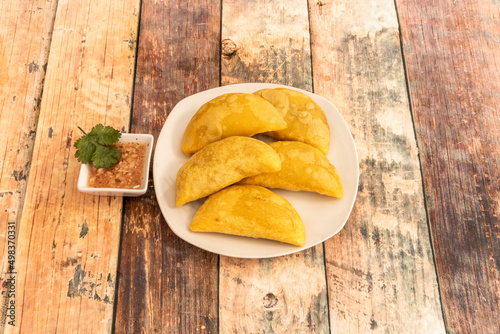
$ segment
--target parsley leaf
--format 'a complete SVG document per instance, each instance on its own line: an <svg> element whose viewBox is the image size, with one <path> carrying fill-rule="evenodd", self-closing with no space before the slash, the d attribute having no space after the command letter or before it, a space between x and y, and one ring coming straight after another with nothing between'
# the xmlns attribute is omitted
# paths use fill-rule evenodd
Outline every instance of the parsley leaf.
<svg viewBox="0 0 500 334"><path fill-rule="evenodd" d="M121 151L117 148L111 145L117 142L121 136L121 133L117 130L109 126L106 126L99 124L94 126L90 132L86 133L83 129L79 128L84 134L84 135L76 141L74 145L77 149L75 156L79 162L86 164L92 162L96 168L109 168L116 164L121 155Z"/></svg>
<svg viewBox="0 0 500 334"><path fill-rule="evenodd" d="M108 168L116 164L118 160L121 156L121 151L117 148L113 146L106 147L108 146L97 145L95 151L92 156L92 160L93 164L96 168Z"/></svg>
<svg viewBox="0 0 500 334"><path fill-rule="evenodd" d="M118 141L121 136L121 133L117 130L110 126L105 127L101 124L97 124L91 131L88 135L95 139L99 144L106 145L111 145L116 142Z"/></svg>
<svg viewBox="0 0 500 334"><path fill-rule="evenodd" d="M92 142L88 136L83 136L77 140L74 145L77 149L75 156L78 160L80 162L86 164L90 162L91 160L92 155L94 152L96 148L95 144Z"/></svg>

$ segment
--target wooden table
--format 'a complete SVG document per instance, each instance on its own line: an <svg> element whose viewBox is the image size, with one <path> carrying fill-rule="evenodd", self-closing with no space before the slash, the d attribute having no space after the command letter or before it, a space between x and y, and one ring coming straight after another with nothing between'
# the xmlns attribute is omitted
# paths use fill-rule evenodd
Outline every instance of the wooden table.
<svg viewBox="0 0 500 334"><path fill-rule="evenodd" d="M8 333L383 333L500 333L500 235L499 218L500 196L500 9L498 1L405 0L175 1L158 0L94 1L44 0L0 0L0 233L2 274L1 329ZM173 106L184 97L209 88L240 82L266 82L290 85L320 94L337 106L350 127L359 155L360 181L356 203L347 224L339 234L306 251L270 259L239 259L208 253L181 240L173 234L159 211L152 179L147 194L138 198L98 197L77 192L76 183L80 166L74 157L74 142L80 135L77 125L89 129L99 121L127 132L152 133L156 139Z"/></svg>

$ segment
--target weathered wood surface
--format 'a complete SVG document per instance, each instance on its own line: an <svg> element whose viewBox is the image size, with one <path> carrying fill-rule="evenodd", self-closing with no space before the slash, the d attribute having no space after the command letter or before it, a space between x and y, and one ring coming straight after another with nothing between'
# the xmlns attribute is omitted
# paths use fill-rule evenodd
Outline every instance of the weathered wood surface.
<svg viewBox="0 0 500 334"><path fill-rule="evenodd" d="M195 247L178 238L170 229L161 214L154 192L151 178L149 192L139 198L125 199L124 222L119 270L119 283L115 333L218 333L218 256ZM169 112L179 100L196 92L219 86L220 30L220 1L176 2L174 1L142 1L141 22L138 47L138 58L131 132L151 133L157 138Z"/></svg>
<svg viewBox="0 0 500 334"><path fill-rule="evenodd" d="M76 2L65 0L0 1L0 153L0 224L15 223L17 236L16 289L16 327L5 325L8 229L0 230L2 299L0 331L29 333L50 332L207 332L315 332L381 332L442 333L446 330L451 333L496 333L500 327L499 226L498 222L500 134L499 16L496 0L454 2L402 0L348 1L246 1L182 2L145 0ZM361 177L357 202L349 221L339 235L307 251L274 259L246 260L216 256L181 241L170 231L157 206L152 185L144 197L124 200L120 198L87 196L75 191L79 164L73 157L78 125L88 129L100 121L125 130L158 134L170 110L181 98L207 88L239 82L275 82L311 90L331 100L346 118L356 142L360 159ZM137 38L141 2L142 12L141 36ZM139 58L134 90L135 51ZM429 223L434 249L430 247ZM129 127L132 100L134 109Z"/></svg>
<svg viewBox="0 0 500 334"><path fill-rule="evenodd" d="M5 321L13 321L11 317L5 318L10 295L15 291L8 282L15 282L16 265L13 261L23 203L37 125L43 80L45 76L45 68L49 52L50 40L56 7L54 2L43 0L36 0L17 3L10 1L0 1L0 66L0 134L0 223L0 242L1 246L0 259L1 268L0 277L1 294L0 305L1 315L0 332L3 332Z"/></svg>
<svg viewBox="0 0 500 334"><path fill-rule="evenodd" d="M401 333L441 333L445 331L442 316L425 209L418 155L407 93L396 13L393 1L379 0L370 2L345 0L332 2L310 2L312 53L315 92L329 99L337 106L349 125L357 146L360 164L360 179L358 195L352 214L343 230L325 243L331 331L337 333L361 333L378 332Z"/></svg>
<svg viewBox="0 0 500 334"><path fill-rule="evenodd" d="M128 128L135 59L134 41L138 23L139 1L118 2L76 2L59 0L54 24L32 161L18 237L16 307L16 326L7 326L7 332L38 333L42 332L87 333L111 332L122 205L122 198L97 197L77 192L76 185L80 165L74 157L74 141L80 136L77 126L87 129L100 122L119 128Z"/></svg>
<svg viewBox="0 0 500 334"><path fill-rule="evenodd" d="M309 26L307 8L304 8L304 1L298 0L283 2L266 0L250 1L238 1L223 1L222 36L222 47L221 80L223 85L245 82L260 82L284 84L312 91Z"/></svg>
<svg viewBox="0 0 500 334"><path fill-rule="evenodd" d="M0 276L1 295L0 304L1 315L0 332L3 332L5 322L12 321L13 317L5 318L9 301L15 290L10 283L15 283L16 273L16 265L14 257L21 214L35 138L42 87L49 52L50 40L56 7L55 2L44 1L25 1L19 4L11 1L0 1L0 72L0 140L0 225L0 245L5 252L0 252L1 271Z"/></svg>
<svg viewBox="0 0 500 334"><path fill-rule="evenodd" d="M308 250L292 255L260 260L220 257L219 299L220 333L285 333L289 331L300 333L329 333L327 295L322 244ZM221 68L223 85L239 82L270 82L290 85L311 91L312 84L307 0L297 0L286 2L263 1L251 2L241 1L224 1L222 5L222 61Z"/></svg>
<svg viewBox="0 0 500 334"><path fill-rule="evenodd" d="M445 321L449 333L498 333L500 329L500 228L499 220L500 186L500 24L498 1L429 1L397 0L398 8L417 138L419 143L427 205L433 241Z"/></svg>

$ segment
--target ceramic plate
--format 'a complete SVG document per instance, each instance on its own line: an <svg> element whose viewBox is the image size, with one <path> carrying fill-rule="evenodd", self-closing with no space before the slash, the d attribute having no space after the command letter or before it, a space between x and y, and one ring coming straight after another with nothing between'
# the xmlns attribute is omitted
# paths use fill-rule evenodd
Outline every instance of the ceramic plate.
<svg viewBox="0 0 500 334"><path fill-rule="evenodd" d="M163 215L173 232L182 239L202 249L222 255L243 258L264 258L280 256L300 251L315 246L339 232L347 221L356 197L359 175L358 160L354 141L346 123L337 109L326 98L295 88L281 85L252 83L225 86L200 92L181 100L173 109L169 115L158 138L155 150L153 168L154 184L158 202ZM313 193L271 189L276 193L287 199L295 208L304 222L306 233L306 240L303 248L269 240L248 238L214 233L196 233L189 230L190 223L194 215L205 199L188 203L180 207L176 207L175 200L176 194L175 183L177 171L189 159L181 150L181 143L185 128L192 117L204 103L222 94L234 92L243 92L252 93L260 89L282 87L298 90L309 95L323 108L329 123L331 135L328 159L337 169L343 185L344 195L339 199Z"/></svg>

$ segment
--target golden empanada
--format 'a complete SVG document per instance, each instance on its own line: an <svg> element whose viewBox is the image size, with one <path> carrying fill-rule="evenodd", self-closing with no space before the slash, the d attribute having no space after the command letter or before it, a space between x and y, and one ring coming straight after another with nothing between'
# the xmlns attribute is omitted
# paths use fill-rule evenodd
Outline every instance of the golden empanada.
<svg viewBox="0 0 500 334"><path fill-rule="evenodd" d="M283 129L287 126L283 117L270 102L260 97L253 94L243 93L228 93L215 98L203 105L195 114L187 125L182 141L181 148L186 155L190 155L196 152L208 144L230 136L252 136L259 133Z"/></svg>
<svg viewBox="0 0 500 334"><path fill-rule="evenodd" d="M274 172L267 172L243 179L239 184L249 184L258 185L271 188L278 188L295 191L305 191L314 192L338 198L342 197L343 190L340 178L335 167L329 161L325 155L319 150L307 144L301 142L287 141L277 141L269 144L276 152L280 156L281 162L281 170Z"/></svg>
<svg viewBox="0 0 500 334"><path fill-rule="evenodd" d="M176 177L176 205L180 206L188 202L207 196L244 178L264 172L278 171L281 167L281 162L279 156L270 146L265 143L250 137L234 136L210 144L206 146L191 157L179 170Z"/></svg>
<svg viewBox="0 0 500 334"><path fill-rule="evenodd" d="M300 216L288 201L282 197L263 187L249 185L245 186L233 185L210 196L196 213L190 226L191 230L197 232L215 232L255 238L264 238L292 244L299 246L303 246L305 242L305 228Z"/></svg>
<svg viewBox="0 0 500 334"><path fill-rule="evenodd" d="M288 95L284 92L280 90L276 89L261 89L253 94L260 96L271 103L282 115L284 118L289 110L290 103L289 102Z"/></svg>
<svg viewBox="0 0 500 334"><path fill-rule="evenodd" d="M286 110L285 119L287 125L285 129L269 132L268 134L277 139L282 140L287 140L304 142L317 148L326 154L328 152L330 139L330 132L328 122L323 110L311 97L301 92L286 88L277 88L273 89L264 89L253 93L266 99L282 112ZM287 100L283 99L283 95L287 96Z"/></svg>

